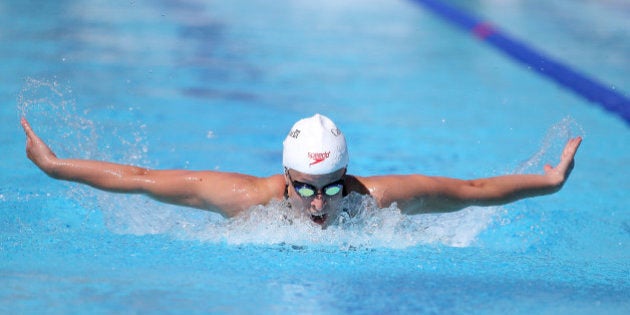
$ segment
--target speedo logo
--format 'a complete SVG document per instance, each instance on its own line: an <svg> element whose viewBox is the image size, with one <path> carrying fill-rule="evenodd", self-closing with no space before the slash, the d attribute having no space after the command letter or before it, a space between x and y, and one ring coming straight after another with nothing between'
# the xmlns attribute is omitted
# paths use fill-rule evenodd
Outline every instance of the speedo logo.
<svg viewBox="0 0 630 315"><path fill-rule="evenodd" d="M319 153L308 152L308 157L313 161L308 165L311 166L320 163L326 160L330 155L330 151L327 152Z"/></svg>

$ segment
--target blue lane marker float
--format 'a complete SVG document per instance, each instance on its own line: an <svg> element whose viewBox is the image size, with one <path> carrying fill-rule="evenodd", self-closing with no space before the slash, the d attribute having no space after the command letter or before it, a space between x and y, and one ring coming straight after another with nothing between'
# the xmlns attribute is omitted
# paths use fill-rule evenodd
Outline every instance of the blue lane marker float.
<svg viewBox="0 0 630 315"><path fill-rule="evenodd" d="M630 124L630 99L587 76L576 71L565 65L548 57L519 41L503 33L488 22L479 19L461 10L437 0L410 0L421 5L446 20L471 33L481 40L493 46L518 61L528 66L533 70L553 80L590 101L619 116L628 124Z"/></svg>

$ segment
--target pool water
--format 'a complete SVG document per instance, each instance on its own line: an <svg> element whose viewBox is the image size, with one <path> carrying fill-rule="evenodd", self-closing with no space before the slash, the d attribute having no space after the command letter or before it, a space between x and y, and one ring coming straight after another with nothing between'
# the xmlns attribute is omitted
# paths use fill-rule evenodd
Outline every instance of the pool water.
<svg viewBox="0 0 630 315"><path fill-rule="evenodd" d="M410 1L125 1L5 1L0 7L2 125L0 139L4 162L0 164L0 314L133 314L137 313L412 314L627 314L630 310L630 213L627 195L630 133L626 121L530 70ZM292 214L279 203L257 207L241 217L227 220L213 213L161 204L141 196L109 194L48 178L26 159L19 117L24 115L59 156L100 159L159 168L209 169L267 176L281 172L282 140L295 120L319 112L332 118L347 135L351 162L348 172L359 175L414 173L470 178L541 171L545 163L555 163L568 137L584 136L572 176L560 193L490 208L471 207L451 214L403 216L395 206L379 210L368 199L353 195L345 201L361 213L324 231ZM484 18L546 54L628 96L630 84L630 7L625 1L452 1L447 2Z"/></svg>

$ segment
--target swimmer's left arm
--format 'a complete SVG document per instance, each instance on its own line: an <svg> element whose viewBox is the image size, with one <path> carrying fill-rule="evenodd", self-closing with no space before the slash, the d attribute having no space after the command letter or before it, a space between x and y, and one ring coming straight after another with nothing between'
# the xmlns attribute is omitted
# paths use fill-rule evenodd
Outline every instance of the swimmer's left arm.
<svg viewBox="0 0 630 315"><path fill-rule="evenodd" d="M370 188L372 194L376 199L380 206L386 207L395 201L404 213L410 214L457 211L469 206L489 206L506 204L525 198L550 194L560 190L568 178L574 165L574 157L582 139L578 137L569 140L564 149L559 163L554 167L547 164L544 168L544 174L526 174L508 175L470 180L464 180L451 178L417 175L384 176L366 179L366 186Z"/></svg>

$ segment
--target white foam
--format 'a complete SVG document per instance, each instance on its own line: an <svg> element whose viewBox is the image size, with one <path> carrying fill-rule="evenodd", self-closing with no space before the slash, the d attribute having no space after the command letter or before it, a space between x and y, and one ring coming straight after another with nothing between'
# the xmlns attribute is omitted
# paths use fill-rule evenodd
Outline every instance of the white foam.
<svg viewBox="0 0 630 315"><path fill-rule="evenodd" d="M289 208L286 203L277 201L267 205L256 206L240 216L230 219L226 219L208 212L160 204L138 196L129 196L100 193L99 204L107 227L113 232L138 235L165 233L180 239L239 245L246 244L268 245L285 244L298 246L321 245L345 249L356 248L404 248L421 244L441 244L460 247L469 246L474 243L476 238L492 221L497 208L480 208L472 207L454 213L421 215L411 216L402 214L395 205L381 209L376 207L371 197L352 194L343 201L345 207L356 213L353 217L342 214L335 223L324 230L301 213Z"/></svg>

